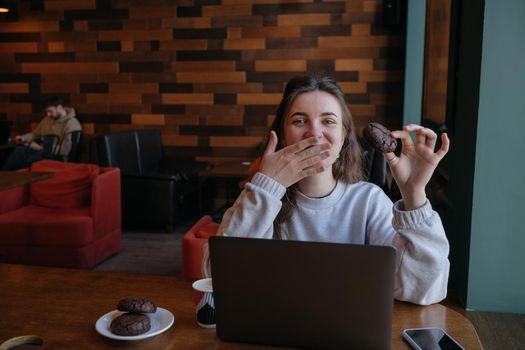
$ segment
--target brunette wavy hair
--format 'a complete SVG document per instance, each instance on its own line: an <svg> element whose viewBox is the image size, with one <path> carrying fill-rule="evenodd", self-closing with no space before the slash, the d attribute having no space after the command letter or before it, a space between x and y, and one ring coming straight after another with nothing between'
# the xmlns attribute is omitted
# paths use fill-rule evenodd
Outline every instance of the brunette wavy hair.
<svg viewBox="0 0 525 350"><path fill-rule="evenodd" d="M297 97L302 94L315 91L322 91L328 93L337 99L342 111L342 122L345 135L343 145L338 158L332 166L333 177L338 181L344 181L350 183L355 183L364 179L362 163L363 159L362 150L356 136L353 120L343 92L333 78L320 74L304 76L295 77L288 81L285 88L282 99L279 105L271 129L276 133L278 140L277 150L284 147L284 136L285 120L290 108ZM279 225L290 218L292 210L295 205L295 193L297 190L296 184L287 188L286 193L282 200L282 207L274 222L274 238L281 239Z"/></svg>

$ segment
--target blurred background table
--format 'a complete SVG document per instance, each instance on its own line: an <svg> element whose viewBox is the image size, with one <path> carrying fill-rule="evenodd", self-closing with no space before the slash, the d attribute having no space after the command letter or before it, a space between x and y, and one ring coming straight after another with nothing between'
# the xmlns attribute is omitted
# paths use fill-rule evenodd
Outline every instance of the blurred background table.
<svg viewBox="0 0 525 350"><path fill-rule="evenodd" d="M6 190L12 188L22 185L28 184L44 180L50 178L54 176L54 174L49 172L32 172L4 171L0 171L0 191Z"/></svg>

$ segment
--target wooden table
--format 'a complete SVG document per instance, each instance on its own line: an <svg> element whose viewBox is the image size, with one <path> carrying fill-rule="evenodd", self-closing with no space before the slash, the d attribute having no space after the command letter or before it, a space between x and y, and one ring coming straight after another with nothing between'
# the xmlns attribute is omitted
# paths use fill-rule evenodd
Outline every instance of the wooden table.
<svg viewBox="0 0 525 350"><path fill-rule="evenodd" d="M213 330L201 328L196 323L191 282L174 277L105 272L0 264L0 342L13 337L28 334L37 334L45 340L42 349L139 349L143 350L192 349L269 349L272 347L244 344L228 343L220 341ZM171 311L175 317L175 323L169 330L157 336L139 341L119 341L106 338L95 332L95 324L98 318L110 311L114 310L118 301L127 297L139 297L151 299L159 306ZM402 329L411 327L436 326L444 329L468 349L482 349L476 331L468 319L449 308L438 304L426 307L421 307L396 301L394 309L392 339L392 349L410 349L401 336Z"/></svg>
<svg viewBox="0 0 525 350"><path fill-rule="evenodd" d="M199 176L206 177L238 178L244 178L248 177L248 172L250 165L248 162L227 162L216 165L209 170L203 171L199 173Z"/></svg>
<svg viewBox="0 0 525 350"><path fill-rule="evenodd" d="M53 177L55 173L47 172L36 172L28 171L24 172L10 171L0 171L0 191L35 182L47 179Z"/></svg>
<svg viewBox="0 0 525 350"><path fill-rule="evenodd" d="M199 177L204 178L225 179L225 185L226 203L221 207L214 210L212 216L216 217L220 220L225 210L229 208L234 202L243 186L245 181L248 177L248 171L250 166L250 162L227 162L216 165L209 170L203 171L199 173ZM202 203L202 197L199 202ZM202 192L199 196L203 196Z"/></svg>

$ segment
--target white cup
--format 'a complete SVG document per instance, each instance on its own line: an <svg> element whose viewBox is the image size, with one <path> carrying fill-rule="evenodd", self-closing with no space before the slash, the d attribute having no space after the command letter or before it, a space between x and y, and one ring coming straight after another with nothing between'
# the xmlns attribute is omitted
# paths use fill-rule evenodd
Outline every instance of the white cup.
<svg viewBox="0 0 525 350"><path fill-rule="evenodd" d="M195 281L192 285L193 289L198 292L196 300L196 317L198 325L205 328L215 328L215 310L213 293L212 280L211 278L206 278Z"/></svg>

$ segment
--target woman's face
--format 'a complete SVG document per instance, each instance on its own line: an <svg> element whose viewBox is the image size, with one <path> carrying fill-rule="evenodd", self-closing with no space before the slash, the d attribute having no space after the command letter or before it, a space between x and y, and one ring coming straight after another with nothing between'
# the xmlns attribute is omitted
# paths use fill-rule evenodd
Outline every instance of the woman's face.
<svg viewBox="0 0 525 350"><path fill-rule="evenodd" d="M338 157L344 142L345 135L343 125L343 118L341 106L336 98L327 92L321 91L312 91L297 96L289 109L284 121L284 142L285 146L294 144L304 139L314 136L318 137L321 143L327 143L331 145L330 156L322 162L327 166L332 165Z"/></svg>

